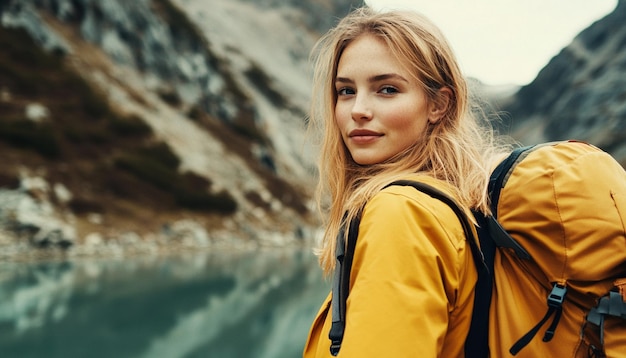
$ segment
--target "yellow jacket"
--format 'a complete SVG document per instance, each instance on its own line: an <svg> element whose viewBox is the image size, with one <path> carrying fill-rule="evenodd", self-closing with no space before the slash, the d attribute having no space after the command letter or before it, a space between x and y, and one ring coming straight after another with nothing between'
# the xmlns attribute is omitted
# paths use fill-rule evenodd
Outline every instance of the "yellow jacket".
<svg viewBox="0 0 626 358"><path fill-rule="evenodd" d="M417 357L421 358L440 357L463 357L464 342L470 325L477 274L470 247L466 240L462 227L453 211L444 203L411 187L391 186L376 194L366 205L361 219L350 279L350 291L347 303L344 339L338 357L351 358L380 357ZM331 357L329 334L332 320L329 294L314 321L303 354L304 358ZM443 182L421 176L414 178L448 193Z"/></svg>

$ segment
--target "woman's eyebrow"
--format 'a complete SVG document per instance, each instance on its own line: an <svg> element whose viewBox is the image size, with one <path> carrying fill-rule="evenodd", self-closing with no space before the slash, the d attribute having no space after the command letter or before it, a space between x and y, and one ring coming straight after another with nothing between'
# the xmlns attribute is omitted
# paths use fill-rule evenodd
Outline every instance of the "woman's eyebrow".
<svg viewBox="0 0 626 358"><path fill-rule="evenodd" d="M408 83L409 81L401 75L393 73L388 73L390 74L385 74L375 75L368 78L368 82L377 82L386 80L395 79L403 81ZM335 81L337 83L346 83L351 84L355 82L352 79L344 77L337 77Z"/></svg>
<svg viewBox="0 0 626 358"><path fill-rule="evenodd" d="M391 73L387 74L383 74L372 76L367 80L370 82L376 82L384 80L395 79L403 81L408 83L409 81L402 76L398 74L394 73Z"/></svg>

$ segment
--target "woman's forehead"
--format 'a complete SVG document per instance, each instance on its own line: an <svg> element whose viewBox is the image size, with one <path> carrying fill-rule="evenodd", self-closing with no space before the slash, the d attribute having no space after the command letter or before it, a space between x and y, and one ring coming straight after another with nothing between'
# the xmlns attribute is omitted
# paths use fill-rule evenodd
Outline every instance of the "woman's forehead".
<svg viewBox="0 0 626 358"><path fill-rule="evenodd" d="M384 72L391 72L399 74L407 79L419 79L415 72L411 62L407 59L403 58L394 51L388 42L381 37L371 33L365 33L353 39L353 40L346 45L337 60L337 66L335 75L335 79L350 73L355 74L363 73L365 70Z"/></svg>

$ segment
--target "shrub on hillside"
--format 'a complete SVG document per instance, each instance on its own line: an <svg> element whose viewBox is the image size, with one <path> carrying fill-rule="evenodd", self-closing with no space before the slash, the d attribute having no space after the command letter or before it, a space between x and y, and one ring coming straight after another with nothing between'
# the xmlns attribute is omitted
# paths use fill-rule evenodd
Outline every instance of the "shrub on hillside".
<svg viewBox="0 0 626 358"><path fill-rule="evenodd" d="M239 134L252 140L256 142L263 143L267 142L265 135L258 128L255 120L253 111L249 110L241 110L239 114L233 121L231 125L234 130Z"/></svg>
<svg viewBox="0 0 626 358"><path fill-rule="evenodd" d="M16 147L33 150L45 157L51 159L58 158L61 153L59 142L52 126L46 123L35 123L26 119L14 121L0 122L0 139Z"/></svg>
<svg viewBox="0 0 626 358"><path fill-rule="evenodd" d="M177 107L181 105L182 104L182 100L179 96L177 92L174 91L176 90L162 90L158 92L159 97L165 102L172 106L173 107Z"/></svg>
<svg viewBox="0 0 626 358"><path fill-rule="evenodd" d="M287 101L282 93L273 88L272 83L273 81L259 65L254 62L244 73L245 75L255 87L261 91L275 106L280 108L284 108L288 107Z"/></svg>
<svg viewBox="0 0 626 358"><path fill-rule="evenodd" d="M93 200L82 198L72 198L68 204L68 206L72 209L73 213L78 214L99 213L103 213L105 210L101 203L97 202Z"/></svg>
<svg viewBox="0 0 626 358"><path fill-rule="evenodd" d="M100 126L89 126L77 124L68 124L60 128L61 129L65 138L73 144L94 144L98 145L107 144L115 141L115 138L106 131L102 130Z"/></svg>
<svg viewBox="0 0 626 358"><path fill-rule="evenodd" d="M126 137L139 137L146 136L152 134L152 129L144 120L137 116L123 117L114 116L110 121L108 126L111 131L115 134L119 136Z"/></svg>
<svg viewBox="0 0 626 358"><path fill-rule="evenodd" d="M216 194L212 194L208 192L211 183L207 179L192 173L179 173L178 168L180 161L165 143L159 143L143 148L133 153L125 153L117 157L115 161L115 166L128 172L142 181L172 195L178 205L191 210L213 212L225 214L230 214L236 211L237 207L236 201L225 191Z"/></svg>
<svg viewBox="0 0 626 358"><path fill-rule="evenodd" d="M138 149L138 155L144 158L155 161L170 169L176 170L180 164L180 160L177 156L166 143L162 142L158 142Z"/></svg>
<svg viewBox="0 0 626 358"><path fill-rule="evenodd" d="M0 188L16 189L19 188L20 184L20 179L15 175L11 173L0 172Z"/></svg>
<svg viewBox="0 0 626 358"><path fill-rule="evenodd" d="M176 170L166 166L157 159L140 154L125 154L118 157L115 161L115 165L116 167L127 171L136 177L160 189L168 191L173 190L177 176Z"/></svg>
<svg viewBox="0 0 626 358"><path fill-rule="evenodd" d="M237 203L228 192L224 191L214 194L207 193L206 191L190 191L182 186L176 194L176 200L178 204L186 208L197 211L217 212L223 214L233 214L237 209Z"/></svg>
<svg viewBox="0 0 626 358"><path fill-rule="evenodd" d="M199 121L202 117L204 113L204 111L201 107L201 106L196 104L190 108L187 114L187 117L194 121Z"/></svg>

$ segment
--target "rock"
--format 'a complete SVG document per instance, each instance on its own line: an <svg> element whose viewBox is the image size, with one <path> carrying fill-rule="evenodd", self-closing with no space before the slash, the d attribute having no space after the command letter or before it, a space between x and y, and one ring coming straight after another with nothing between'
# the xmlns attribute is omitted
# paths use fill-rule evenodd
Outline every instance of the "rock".
<svg viewBox="0 0 626 358"><path fill-rule="evenodd" d="M25 106L25 115L27 119L36 123L41 122L49 117L49 112L48 108L40 104L36 103L31 103Z"/></svg>
<svg viewBox="0 0 626 358"><path fill-rule="evenodd" d="M63 204L67 204L71 200L73 196L72 194L66 186L61 183L55 183L53 187L53 191L57 200Z"/></svg>
<svg viewBox="0 0 626 358"><path fill-rule="evenodd" d="M104 238L102 234L97 232L94 232L87 234L84 239L84 246L87 248L94 249L104 244Z"/></svg>
<svg viewBox="0 0 626 358"><path fill-rule="evenodd" d="M75 243L77 235L74 226L64 221L49 200L49 186L45 179L38 177L24 177L21 181L20 189L14 190L0 189L0 226L6 228L15 233L18 238L24 239L36 247L56 247L66 249Z"/></svg>
<svg viewBox="0 0 626 358"><path fill-rule="evenodd" d="M162 232L165 236L167 241L171 241L180 243L184 246L205 247L210 245L211 241L207 231L201 224L191 220L182 220L173 223L173 224L164 226Z"/></svg>
<svg viewBox="0 0 626 358"><path fill-rule="evenodd" d="M22 1L9 1L2 9L0 20L0 24L4 27L14 28L18 27L25 28L31 35L35 39L41 44L43 48L51 52L64 53L70 53L70 48L65 40L55 31L46 24L42 19L36 9L26 4Z"/></svg>
<svg viewBox="0 0 626 358"><path fill-rule="evenodd" d="M87 214L87 221L93 224L95 224L99 225L103 223L103 217L101 214L97 213L91 213Z"/></svg>
<svg viewBox="0 0 626 358"><path fill-rule="evenodd" d="M49 198L49 194L50 188L48 182L43 178L39 176L31 176L26 173L22 173L20 181L20 191L24 192L40 202L47 202Z"/></svg>

